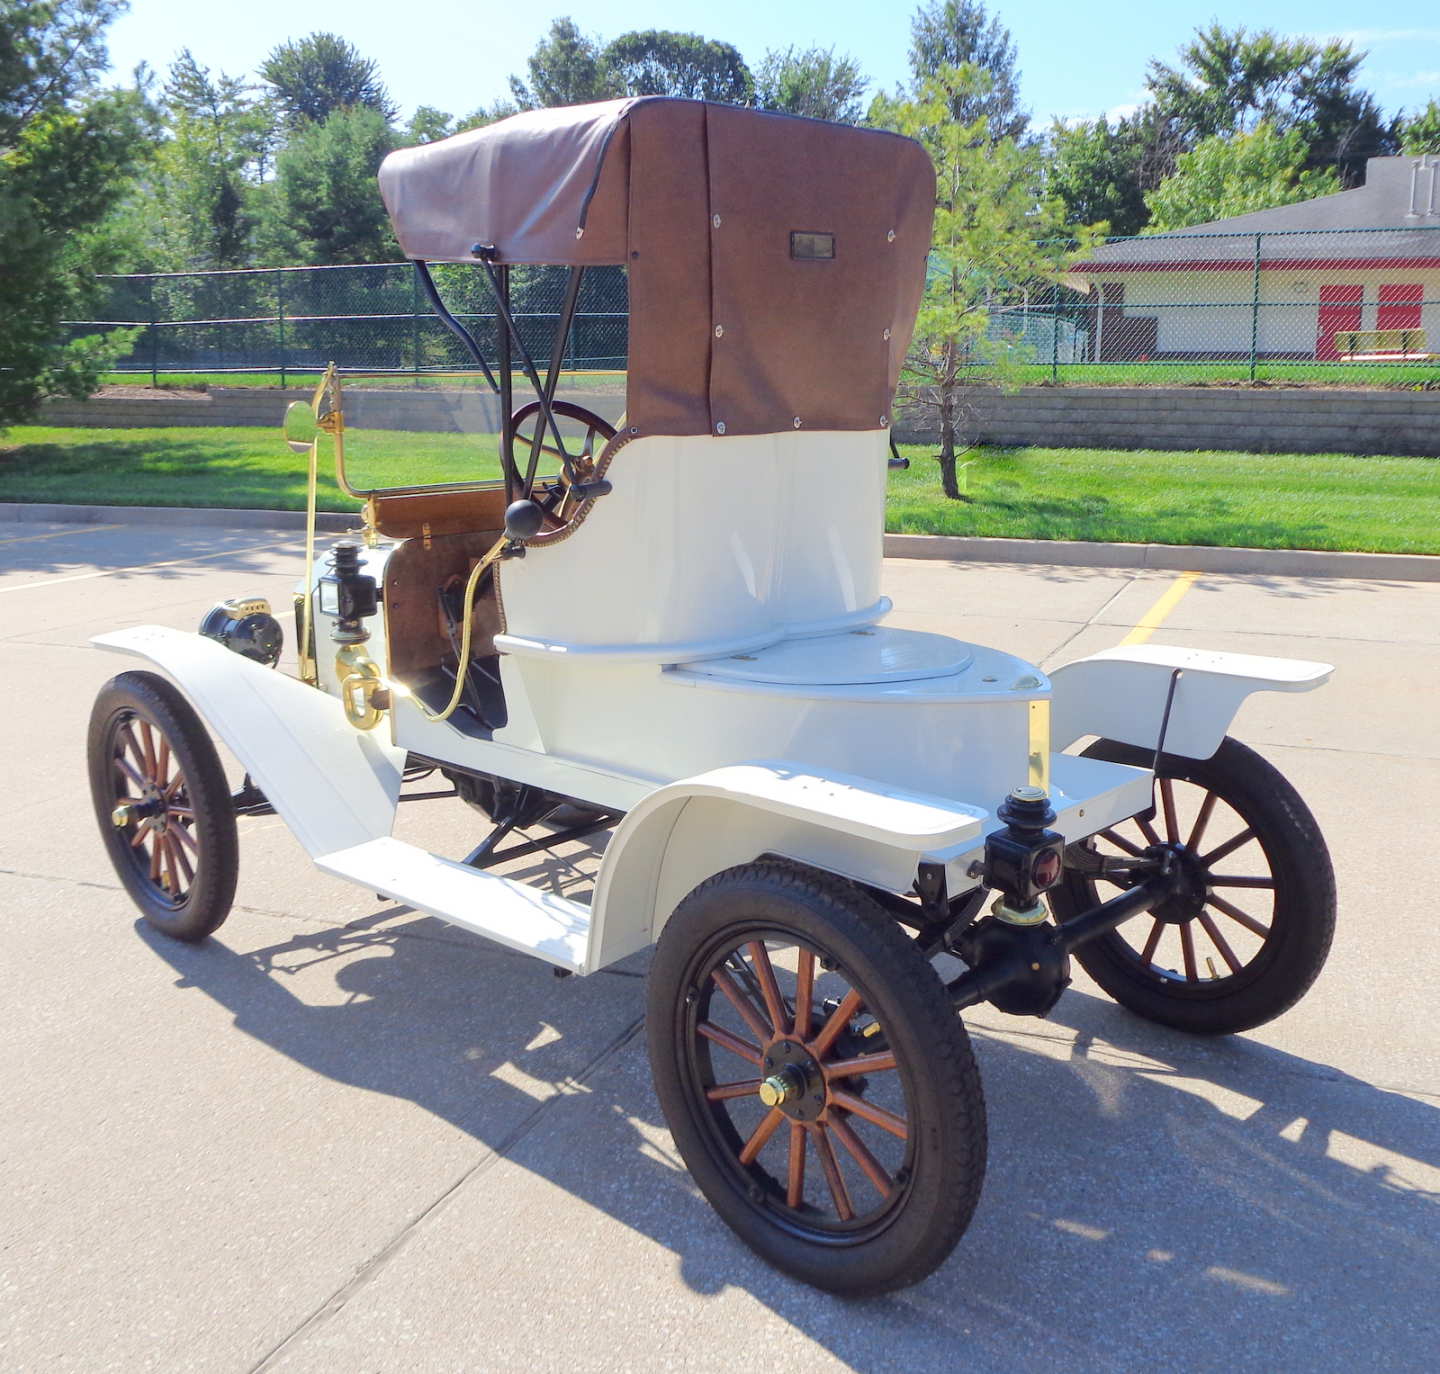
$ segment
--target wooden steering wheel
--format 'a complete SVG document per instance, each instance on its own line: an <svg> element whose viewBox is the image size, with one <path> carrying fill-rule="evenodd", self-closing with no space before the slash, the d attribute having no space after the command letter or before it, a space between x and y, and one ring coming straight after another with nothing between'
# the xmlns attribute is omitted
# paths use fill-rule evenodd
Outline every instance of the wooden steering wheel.
<svg viewBox="0 0 1440 1374"><path fill-rule="evenodd" d="M553 401L550 409L557 419L569 419L586 426L580 450L568 454L579 476L587 475L595 462L594 446L597 435L604 445L616 434L615 427L595 413L567 401ZM517 465L525 466L534 441L534 433L525 428L532 422L543 424L537 417L541 416L542 407L539 401L531 401L514 412L511 422ZM540 453L559 460L564 456L555 445L553 435L547 434L542 439Z"/></svg>
<svg viewBox="0 0 1440 1374"><path fill-rule="evenodd" d="M552 401L550 409L556 419L568 419L586 427L579 450L568 453L576 478L582 482L593 476L596 459L595 444L598 436L602 446L616 435L616 428L600 416L578 405L565 401ZM528 403L514 412L511 420L514 452L517 466L527 467L535 436L534 430L527 427L533 424L545 425L539 400ZM559 474L561 485L558 495L541 503L547 517L547 532L551 533L565 525L572 512L570 483L563 471ZM539 453L561 462L565 457L555 443L553 434L543 434Z"/></svg>

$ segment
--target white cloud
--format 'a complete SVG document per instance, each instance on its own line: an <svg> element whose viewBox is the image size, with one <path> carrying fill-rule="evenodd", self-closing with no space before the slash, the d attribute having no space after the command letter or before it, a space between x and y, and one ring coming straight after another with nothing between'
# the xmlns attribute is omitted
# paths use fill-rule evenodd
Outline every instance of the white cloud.
<svg viewBox="0 0 1440 1374"><path fill-rule="evenodd" d="M1379 82L1397 88L1426 87L1440 88L1440 70L1432 70L1408 75L1392 75L1379 78Z"/></svg>
<svg viewBox="0 0 1440 1374"><path fill-rule="evenodd" d="M1352 30L1316 36L1329 39L1335 39L1358 46L1370 46L1398 42L1440 43L1440 28L1374 28Z"/></svg>
<svg viewBox="0 0 1440 1374"><path fill-rule="evenodd" d="M1141 89L1133 92L1122 102L1103 110L1093 110L1052 116L1056 121L1067 127L1073 127L1085 123L1093 123L1096 119L1103 118L1112 125L1123 119L1131 116L1141 109L1149 94Z"/></svg>

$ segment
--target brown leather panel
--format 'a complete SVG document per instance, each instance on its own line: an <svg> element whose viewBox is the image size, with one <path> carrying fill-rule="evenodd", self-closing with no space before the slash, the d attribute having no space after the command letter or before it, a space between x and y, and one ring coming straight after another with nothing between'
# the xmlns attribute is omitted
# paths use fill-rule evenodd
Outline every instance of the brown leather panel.
<svg viewBox="0 0 1440 1374"><path fill-rule="evenodd" d="M709 373L712 326L710 303L710 216L705 153L705 106L698 102L662 102L637 106L629 121L631 134L628 421L643 434L698 434L709 430Z"/></svg>
<svg viewBox="0 0 1440 1374"><path fill-rule="evenodd" d="M891 136L859 137L849 128L710 105L706 107L711 207L722 223L712 230L713 322L724 334L713 339L709 394L712 426L723 422L728 435L789 431L798 417L804 428L826 430L880 429L888 416L904 342L908 341L929 245L935 185L927 156L916 143ZM833 236L833 259L809 260L792 256L791 236L798 231Z"/></svg>
<svg viewBox="0 0 1440 1374"><path fill-rule="evenodd" d="M765 433L810 429L860 430L884 427L923 288L935 195L934 169L920 144L888 133L722 105L658 98L532 112L386 159L380 181L401 242L410 256L465 261L472 240L495 242L502 261L537 263L625 262L630 282L629 422L643 434ZM793 257L791 234L834 235L832 260Z"/></svg>
<svg viewBox="0 0 1440 1374"><path fill-rule="evenodd" d="M384 598L391 675L405 682L438 665L444 657L453 656L453 648L441 627L436 592L451 576L466 577L476 561L491 549L501 532L498 528L433 539L429 550L418 540L409 541L395 550L386 564ZM500 627L500 614L491 579L488 593L477 598L472 619L472 656L480 657L494 653L493 639Z"/></svg>
<svg viewBox="0 0 1440 1374"><path fill-rule="evenodd" d="M377 530L387 538L407 539L423 537L427 523L431 537L503 528L507 494L502 486L468 491L437 491L373 497L372 501Z"/></svg>
<svg viewBox="0 0 1440 1374"><path fill-rule="evenodd" d="M621 99L584 106L534 110L436 142L391 153L378 171L379 188L405 256L433 261L473 261L472 246L477 242L495 245L500 261L540 264L617 264L625 262L628 175L624 115L634 102Z"/></svg>

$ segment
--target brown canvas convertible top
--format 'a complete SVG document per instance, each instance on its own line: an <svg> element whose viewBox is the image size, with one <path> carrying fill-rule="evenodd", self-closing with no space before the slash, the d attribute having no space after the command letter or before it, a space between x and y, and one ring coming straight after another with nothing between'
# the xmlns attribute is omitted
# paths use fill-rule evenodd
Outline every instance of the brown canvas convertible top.
<svg viewBox="0 0 1440 1374"><path fill-rule="evenodd" d="M402 249L414 260L472 262L475 245L493 246L499 264L626 265L630 291L629 423L641 434L769 434L797 428L853 430L884 428L922 292L935 195L934 171L921 145L894 134L703 102L648 98L532 111L432 144L391 154L380 168L380 187Z"/></svg>

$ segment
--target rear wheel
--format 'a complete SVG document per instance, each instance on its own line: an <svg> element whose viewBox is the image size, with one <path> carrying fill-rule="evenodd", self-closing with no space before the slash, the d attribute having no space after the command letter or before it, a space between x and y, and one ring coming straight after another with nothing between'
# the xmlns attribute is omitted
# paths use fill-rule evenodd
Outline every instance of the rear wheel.
<svg viewBox="0 0 1440 1374"><path fill-rule="evenodd" d="M1157 775L1158 806L1085 841L1086 847L1102 855L1136 857L1155 846L1167 846L1176 856L1183 889L1156 909L1073 951L1087 973L1118 1002L1145 1018L1195 1033L1225 1033L1249 1029L1282 1014L1310 988L1326 960L1333 933L1337 899L1327 846L1310 811L1287 780L1259 754L1228 736L1209 760L1162 755ZM1123 873L1098 878L1072 866L1050 898L1061 923L1076 916L1128 885ZM1102 739L1084 751L1086 756L1148 768L1153 758L1148 751Z"/></svg>
<svg viewBox="0 0 1440 1374"><path fill-rule="evenodd" d="M986 1149L983 1096L966 1033L935 972L892 920L847 884L782 861L764 861L717 874L682 901L661 936L649 980L648 1036L657 1093L680 1152L702 1192L736 1233L771 1264L815 1286L850 1295L878 1293L918 1281L944 1261L969 1223L982 1183Z"/></svg>
<svg viewBox="0 0 1440 1374"><path fill-rule="evenodd" d="M148 922L165 934L187 941L200 941L223 923L233 902L238 862L236 827L228 784L213 744L195 711L172 684L152 673L129 672L112 679L99 693L91 715L88 742L89 777L97 819L108 854L120 879Z"/></svg>

